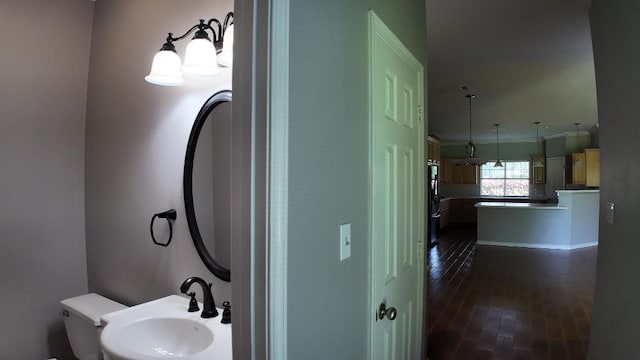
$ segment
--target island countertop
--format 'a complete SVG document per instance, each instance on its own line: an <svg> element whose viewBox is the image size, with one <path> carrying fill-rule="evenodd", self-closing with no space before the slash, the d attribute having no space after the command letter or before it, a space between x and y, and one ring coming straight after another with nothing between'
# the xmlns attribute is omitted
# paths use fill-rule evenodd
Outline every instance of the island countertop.
<svg viewBox="0 0 640 360"><path fill-rule="evenodd" d="M560 206L556 204L536 203L509 202L477 202L474 206L477 208L497 208L520 209L529 209L552 210L567 210L567 207L563 206Z"/></svg>
<svg viewBox="0 0 640 360"><path fill-rule="evenodd" d="M598 191L558 191L559 204L539 204L520 202L479 202L474 205L477 210L477 244L482 245L505 246L570 250L590 246L596 246L598 241L599 196Z"/></svg>

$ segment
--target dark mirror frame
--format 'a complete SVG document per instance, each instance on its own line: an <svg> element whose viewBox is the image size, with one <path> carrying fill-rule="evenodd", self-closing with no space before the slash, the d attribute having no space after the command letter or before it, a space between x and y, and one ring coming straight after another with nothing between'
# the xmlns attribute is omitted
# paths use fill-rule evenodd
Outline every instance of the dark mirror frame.
<svg viewBox="0 0 640 360"><path fill-rule="evenodd" d="M216 93L208 99L200 110L193 125L189 138L186 151L183 179L185 209L189 230L196 249L200 257L205 265L215 276L224 281L230 282L230 270L221 266L214 258L205 245L198 227L194 206L193 193L193 178L192 178L195 154L198 140L201 130L210 113L221 103L232 101L232 94L231 90L223 90Z"/></svg>

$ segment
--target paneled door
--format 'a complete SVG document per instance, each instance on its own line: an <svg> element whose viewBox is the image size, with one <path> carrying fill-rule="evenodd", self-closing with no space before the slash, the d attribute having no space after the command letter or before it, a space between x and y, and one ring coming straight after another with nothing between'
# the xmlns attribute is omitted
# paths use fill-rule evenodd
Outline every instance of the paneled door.
<svg viewBox="0 0 640 360"><path fill-rule="evenodd" d="M370 105L370 158L371 162L370 197L372 295L371 300L371 359L419 359L422 340L424 261L424 163L423 78L423 67L374 13L370 11L369 63Z"/></svg>

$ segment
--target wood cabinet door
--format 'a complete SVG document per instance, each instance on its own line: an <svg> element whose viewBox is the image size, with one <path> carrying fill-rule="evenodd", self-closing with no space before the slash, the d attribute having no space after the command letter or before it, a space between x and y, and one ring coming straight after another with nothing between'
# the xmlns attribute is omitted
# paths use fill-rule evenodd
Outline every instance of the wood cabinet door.
<svg viewBox="0 0 640 360"><path fill-rule="evenodd" d="M585 172L586 164L586 158L585 153L573 153L571 158L572 164L572 184L577 185L586 185L586 170Z"/></svg>
<svg viewBox="0 0 640 360"><path fill-rule="evenodd" d="M463 184L464 182L464 165L458 164L454 164L454 178L453 183L456 184Z"/></svg>
<svg viewBox="0 0 640 360"><path fill-rule="evenodd" d="M586 185L589 186L600 187L600 149L585 149L586 167Z"/></svg>
<svg viewBox="0 0 640 360"><path fill-rule="evenodd" d="M441 163L440 154L440 144L439 140L433 137L429 136L427 139L428 151L428 161L432 164L439 164Z"/></svg>
<svg viewBox="0 0 640 360"><path fill-rule="evenodd" d="M448 200L442 200L440 203L440 224L439 229L442 229L448 225L450 220L450 201Z"/></svg>
<svg viewBox="0 0 640 360"><path fill-rule="evenodd" d="M463 184L477 184L478 182L478 166L476 165L463 165Z"/></svg>
<svg viewBox="0 0 640 360"><path fill-rule="evenodd" d="M441 166L441 172L440 179L442 184L453 184L455 180L455 171L456 165L450 160L452 159L442 159Z"/></svg>
<svg viewBox="0 0 640 360"><path fill-rule="evenodd" d="M531 163L531 179L533 184L545 184L546 163L544 155L533 155Z"/></svg>

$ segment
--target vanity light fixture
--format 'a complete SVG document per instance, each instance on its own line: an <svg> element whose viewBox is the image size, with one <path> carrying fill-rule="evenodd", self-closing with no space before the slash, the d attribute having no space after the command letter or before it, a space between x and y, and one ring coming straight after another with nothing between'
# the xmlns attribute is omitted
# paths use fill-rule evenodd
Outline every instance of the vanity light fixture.
<svg viewBox="0 0 640 360"><path fill-rule="evenodd" d="M213 76L219 73L218 65L228 67L232 66L233 52L233 29L233 12L229 12L222 23L214 18L207 21L201 19L198 24L194 25L181 36L175 37L169 32L166 40L159 52L154 57L150 74L145 77L146 81L157 85L170 86L180 86L184 84L183 74L204 77ZM177 53L174 42L182 40L196 31L185 52L184 65ZM212 33L211 39L207 30Z"/></svg>
<svg viewBox="0 0 640 360"><path fill-rule="evenodd" d="M538 150L539 144L539 127L540 121L537 121L533 123L536 125L536 150ZM536 157L534 161L533 162L533 167L539 168L540 167L544 167L544 165L540 159Z"/></svg>
<svg viewBox="0 0 640 360"><path fill-rule="evenodd" d="M503 165L501 161L500 162L499 151L499 128L500 124L494 124L494 125L496 129L496 147L497 155L496 157L497 159L494 165L494 167L503 167Z"/></svg>

